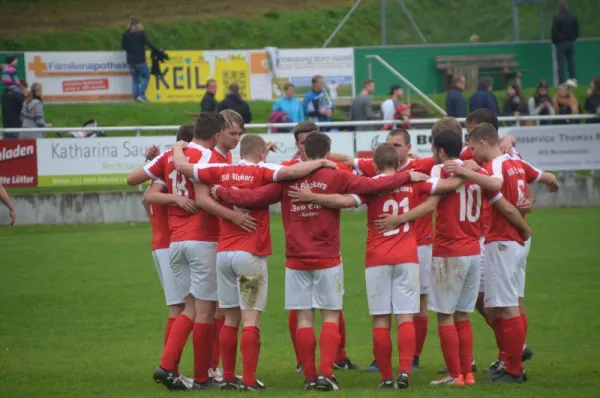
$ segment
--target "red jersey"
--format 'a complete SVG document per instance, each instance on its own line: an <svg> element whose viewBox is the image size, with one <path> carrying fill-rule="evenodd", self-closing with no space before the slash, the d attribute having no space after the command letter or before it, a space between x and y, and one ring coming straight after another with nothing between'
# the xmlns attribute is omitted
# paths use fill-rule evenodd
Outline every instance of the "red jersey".
<svg viewBox="0 0 600 398"><path fill-rule="evenodd" d="M433 227L432 216L427 215L418 219L413 223L416 233L418 245L427 245L432 243L433 235ZM409 158L405 165L401 165L398 169L398 171L414 171L421 172L425 174L430 174L432 168L435 164L435 159L432 157L415 160ZM358 173L369 177L376 176L374 160L370 158L356 158L354 166ZM416 199L415 207L417 206L426 200L428 195L422 195L421 197Z"/></svg>
<svg viewBox="0 0 600 398"><path fill-rule="evenodd" d="M485 192L491 205L503 196L514 206L516 207L518 201L525 196L527 184L536 183L542 176L543 172L522 160L514 159L505 154L497 157L491 162L485 165L486 170L491 177L500 179L503 183L500 193L495 193ZM514 227L494 205L490 210L490 219L491 227L486 237L486 243L496 241L515 241L523 245L524 241L516 227Z"/></svg>
<svg viewBox="0 0 600 398"><path fill-rule="evenodd" d="M290 160L282 162L282 166L286 166L287 167L292 166L301 162L303 162L303 160L299 158L294 158ZM339 170L347 171L349 172L353 172L353 168L350 167L343 163L335 161L331 161L333 162L337 165Z"/></svg>
<svg viewBox="0 0 600 398"><path fill-rule="evenodd" d="M219 223L218 218L209 214L202 210L197 213L190 213L176 206L168 206L169 225L171 242L184 241L200 241L217 242L219 233ZM182 196L195 200L194 182L175 170L173 160L172 149L164 152L143 168L153 180L159 179L166 181L167 193ZM212 151L192 142L183 150L190 163L206 164L215 161Z"/></svg>
<svg viewBox="0 0 600 398"><path fill-rule="evenodd" d="M417 238L414 223L406 223L394 230L383 233L374 227L374 221L380 218L381 214L391 214L395 216L405 213L416 206L421 197L431 194L434 187L434 181L408 184L392 191L377 195L368 196L360 195L360 204L365 203L368 208L368 219L367 223L368 231L366 247L366 256L365 263L367 268L377 266L407 263L418 263ZM372 179L378 179L384 176L379 174Z"/></svg>
<svg viewBox="0 0 600 398"><path fill-rule="evenodd" d="M257 188L277 180L277 172L282 166L264 163L253 164L243 160L238 165L216 164L198 164L194 166L194 177L203 183L227 187L244 188ZM268 207L252 210L249 214L257 220L257 229L251 232L247 232L228 220L222 220L218 244L217 252L234 251L244 251L260 256L266 256L271 254L270 218ZM235 207L224 203L225 206L233 209Z"/></svg>
<svg viewBox="0 0 600 398"><path fill-rule="evenodd" d="M150 204L149 209L149 215L152 232L152 250L165 249L170 247L170 237L168 219L168 206L164 205ZM166 184L161 180L154 180L153 183Z"/></svg>
<svg viewBox="0 0 600 398"><path fill-rule="evenodd" d="M480 237L482 236L483 194L481 187L468 179L460 188L453 192L446 193L439 202L436 209L435 236L433 246L433 257L460 257L480 254ZM442 165L436 165L432 171L432 177L444 179L450 176L443 170ZM487 175L484 169L479 169L478 173ZM463 162L457 159L458 164Z"/></svg>
<svg viewBox="0 0 600 398"><path fill-rule="evenodd" d="M229 151L225 154L217 147L215 146L212 151L214 155L214 163L222 163L231 164L232 162L232 153L233 152Z"/></svg>
<svg viewBox="0 0 600 398"><path fill-rule="evenodd" d="M489 230L490 226L489 220L490 216L490 205L485 195L484 194L483 199L481 218L481 236L485 236ZM469 146L465 144L462 149L459 159L463 161L468 160L473 160L479 163L474 157L473 151Z"/></svg>
<svg viewBox="0 0 600 398"><path fill-rule="evenodd" d="M325 208L315 204L300 203L292 202L288 195L288 190L291 184L301 188L310 187L313 192L330 194L352 192L358 194L369 194L393 190L410 181L410 176L406 173L401 173L376 179L366 178L337 170L322 168L303 178L293 181L267 185L257 189L249 190L237 190L220 187L217 192L220 198L235 205L248 208L265 207L271 204L281 201L282 217L286 239L286 267L291 269L306 270L327 269L341 264L340 243L340 210Z"/></svg>
<svg viewBox="0 0 600 398"><path fill-rule="evenodd" d="M474 160L474 155L473 151L470 147L469 145L463 145L460 155L460 160Z"/></svg>

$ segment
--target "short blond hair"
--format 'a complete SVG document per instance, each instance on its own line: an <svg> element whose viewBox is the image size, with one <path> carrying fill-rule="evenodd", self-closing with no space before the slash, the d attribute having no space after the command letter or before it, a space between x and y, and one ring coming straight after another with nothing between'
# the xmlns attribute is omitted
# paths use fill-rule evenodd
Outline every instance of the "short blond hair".
<svg viewBox="0 0 600 398"><path fill-rule="evenodd" d="M231 109L225 109L227 110L222 110L220 113L223 117L225 121L225 127L229 127L229 128L233 127L233 123L239 125L242 130L243 133L244 129L244 121L242 116L237 112Z"/></svg>
<svg viewBox="0 0 600 398"><path fill-rule="evenodd" d="M254 134L248 134L243 137L240 143L240 157L245 158L249 156L257 157L259 153L266 150L266 143L262 137L258 135Z"/></svg>
<svg viewBox="0 0 600 398"><path fill-rule="evenodd" d="M442 117L436 122L432 128L432 138L439 132L443 130L450 130L462 137L462 127L456 119L452 117Z"/></svg>

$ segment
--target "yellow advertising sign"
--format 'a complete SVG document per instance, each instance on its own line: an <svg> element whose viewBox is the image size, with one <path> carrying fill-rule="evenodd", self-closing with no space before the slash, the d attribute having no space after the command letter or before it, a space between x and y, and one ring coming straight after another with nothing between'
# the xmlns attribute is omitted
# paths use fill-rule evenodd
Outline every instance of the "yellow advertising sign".
<svg viewBox="0 0 600 398"><path fill-rule="evenodd" d="M151 76L146 96L153 102L199 102L206 91L206 83L210 78L217 81L217 99L222 100L226 94L229 84L237 83L240 87L240 95L246 100L250 100L250 64L248 52L243 51L167 51L170 60L160 64L161 77Z"/></svg>

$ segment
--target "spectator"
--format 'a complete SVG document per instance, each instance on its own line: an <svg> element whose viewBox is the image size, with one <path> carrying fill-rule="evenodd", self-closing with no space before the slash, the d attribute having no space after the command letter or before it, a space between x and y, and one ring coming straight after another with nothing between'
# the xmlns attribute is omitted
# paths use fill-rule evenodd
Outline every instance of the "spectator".
<svg viewBox="0 0 600 398"><path fill-rule="evenodd" d="M384 101L381 106L381 110L382 120L388 121L393 120L396 112L396 108L400 101L403 95L403 87L397 84L390 86L390 98Z"/></svg>
<svg viewBox="0 0 600 398"><path fill-rule="evenodd" d="M26 97L28 85L26 81L22 79L21 84L21 90L17 91L7 89L3 92L1 100L3 128L22 128L21 115L22 108ZM4 133L4 138L11 138L15 139L19 138L19 133Z"/></svg>
<svg viewBox="0 0 600 398"><path fill-rule="evenodd" d="M451 117L460 118L465 118L467 115L467 105L463 93L466 83L466 79L464 75L454 75L452 80L453 86L449 91L446 98L446 107L447 115Z"/></svg>
<svg viewBox="0 0 600 398"><path fill-rule="evenodd" d="M126 61L129 66L133 83L132 87L134 99L140 102L148 102L146 95L146 91L149 81L150 71L146 62L145 47L148 46L154 51L159 52L160 50L149 41L138 18L133 15L130 19L128 29L122 34L122 49L126 51Z"/></svg>
<svg viewBox="0 0 600 398"><path fill-rule="evenodd" d="M372 96L375 89L375 83L373 79L368 79L363 84L363 88L360 94L354 98L351 105L349 117L351 121L362 121L375 120L376 117L373 111ZM369 125L363 125L356 128L357 131L369 131L373 129L373 126Z"/></svg>
<svg viewBox="0 0 600 398"><path fill-rule="evenodd" d="M538 85L534 94L528 101L528 106L529 114L533 116L548 116L556 114L554 108L552 105L552 100L549 94L548 88L548 84L546 80L541 80ZM537 124L550 124L550 121L543 121Z"/></svg>
<svg viewBox="0 0 600 398"><path fill-rule="evenodd" d="M243 119L245 124L251 123L252 119L252 114L249 106L247 102L242 99L239 90L239 85L236 83L232 83L229 87L228 93L223 101L218 104L217 109L217 113L227 109L231 109L235 111L241 115Z"/></svg>
<svg viewBox="0 0 600 398"><path fill-rule="evenodd" d="M410 120L411 114L411 104L400 104L396 106L396 111L394 116L394 120L402 121L394 126L394 124L387 124L381 129L385 131L391 130L394 128L398 128L406 130L411 128L411 124Z"/></svg>
<svg viewBox="0 0 600 398"><path fill-rule="evenodd" d="M13 54L7 54L5 57L6 64L1 68L2 74L2 82L4 85L6 90L10 90L19 92L23 94L22 89L22 84L19 79L17 73L16 67L18 63L18 57Z"/></svg>
<svg viewBox="0 0 600 398"><path fill-rule="evenodd" d="M216 112L218 105L217 101L215 97L217 90L217 82L213 79L209 79L206 84L206 91L201 101L200 107L202 112Z"/></svg>
<svg viewBox="0 0 600 398"><path fill-rule="evenodd" d="M600 116L600 76L596 76L590 83L590 87L587 91L586 96L585 106L584 107L586 111L592 114L596 114ZM595 118L597 119L592 119L594 124L600 122L600 118Z"/></svg>
<svg viewBox="0 0 600 398"><path fill-rule="evenodd" d="M298 123L303 122L305 117L304 114L303 106L299 99L295 98L295 86L289 82L284 85L284 95L277 100L274 104L272 110L274 112L283 112L287 114L288 120L294 123Z"/></svg>
<svg viewBox="0 0 600 398"><path fill-rule="evenodd" d="M503 112L504 116L514 116L527 115L528 111L526 100L522 94L521 89L517 83L510 85L507 89L507 94L505 98Z"/></svg>
<svg viewBox="0 0 600 398"><path fill-rule="evenodd" d="M304 114L310 119L308 120L314 123L321 122L329 122L333 120L333 114L334 104L326 90L324 89L325 83L323 77L319 75L317 75L312 78L312 89L305 95L303 104ZM328 129L321 127L320 129L322 132Z"/></svg>
<svg viewBox="0 0 600 398"><path fill-rule="evenodd" d="M565 75L564 70L565 58L568 65L570 79L566 80L567 84L572 87L577 87L578 83L576 77L574 54L574 42L579 36L579 27L577 17L569 13L567 0L560 1L559 10L561 11L554 17L552 26L551 37L556 49L556 60L558 68L558 73L559 83L565 83Z"/></svg>
<svg viewBox="0 0 600 398"><path fill-rule="evenodd" d="M492 79L488 77L484 77L480 82L478 89L470 98L470 111L472 112L479 109L487 109L491 111L494 115L498 116L499 112L498 109L497 100L493 93L492 94L493 83Z"/></svg>
<svg viewBox="0 0 600 398"><path fill-rule="evenodd" d="M575 96L571 91L570 87L564 83L559 86L557 94L553 98L553 106L556 114L561 115L575 115L579 114L579 104ZM566 120L559 120L554 123L557 124L566 124L569 122Z"/></svg>
<svg viewBox="0 0 600 398"><path fill-rule="evenodd" d="M33 83L27 95L27 97L23 104L21 112L22 128L51 127L52 125L46 122L44 116L42 85L39 83ZM20 133L20 138L37 138L41 135L37 132L28 132L24 133ZM42 132L41 136L45 136Z"/></svg>

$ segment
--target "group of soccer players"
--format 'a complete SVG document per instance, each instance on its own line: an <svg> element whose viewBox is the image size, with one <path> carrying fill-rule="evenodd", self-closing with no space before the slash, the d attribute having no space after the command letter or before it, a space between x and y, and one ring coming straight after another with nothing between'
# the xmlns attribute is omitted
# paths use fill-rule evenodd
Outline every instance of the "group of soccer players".
<svg viewBox="0 0 600 398"><path fill-rule="evenodd" d="M305 376L305 390L335 391L341 387L333 374L334 368L358 368L346 357L343 313L344 276L340 244L340 209L366 204L368 212L365 272L369 310L373 318L373 365L381 374L380 388L409 388L412 368L417 367L428 327L427 309L437 313L440 342L448 374L432 385L475 385L470 313L477 307L494 331L500 356L491 367L494 382L524 382L523 360L531 357L531 350L524 350L527 321L523 304L526 260L532 233L522 214L531 210L532 197L528 184L541 181L553 191L558 189L555 177L533 167L518 157L510 137L500 140L497 120L492 113L480 109L467 118L468 142L463 145L462 128L454 118L441 118L432 129L432 158L414 159L410 154L410 135L404 130L392 130L370 160L330 153L330 139L311 123L300 123L293 129L298 151L292 160L276 166L265 161L273 147L257 135L242 135L243 119L233 111L200 114L195 124L182 125L173 149L159 154L155 148L149 150L150 163L133 171L127 180L130 186L153 180L144 198L153 227L152 249L169 310L163 353L153 379L171 389L222 389L263 390L265 385L255 377L260 349L260 314L265 310L268 286L267 257L271 253L269 205L280 202L286 243L285 304L298 368ZM180 374L177 366L190 332L193 336L194 376L188 379ZM397 319L399 361L396 379L392 371L391 315ZM321 310L323 322L319 338L320 364L316 365L315 309ZM235 375L239 325L243 375ZM240 142L241 162L232 166L230 152ZM221 359L223 372L216 370Z"/></svg>

